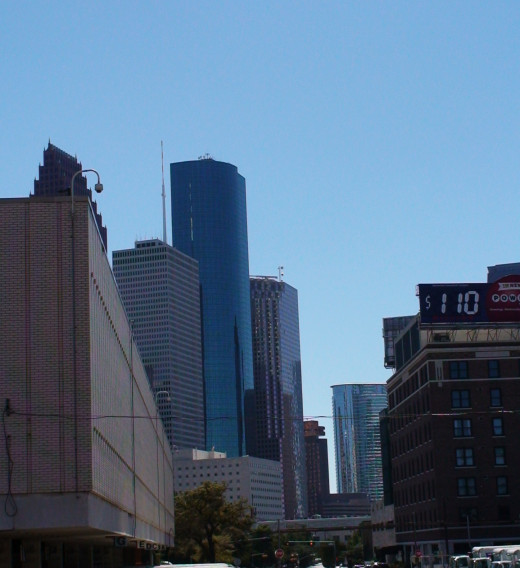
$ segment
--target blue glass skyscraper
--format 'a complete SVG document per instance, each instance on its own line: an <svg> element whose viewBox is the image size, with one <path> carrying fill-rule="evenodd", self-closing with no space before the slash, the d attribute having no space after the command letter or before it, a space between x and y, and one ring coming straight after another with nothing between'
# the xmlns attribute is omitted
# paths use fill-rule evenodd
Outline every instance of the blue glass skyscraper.
<svg viewBox="0 0 520 568"><path fill-rule="evenodd" d="M344 384L332 386L333 392L333 408L337 489L338 493L367 493L371 500L381 499L383 495L383 486L381 441L379 421L379 413L387 407L387 396L385 384Z"/></svg>
<svg viewBox="0 0 520 568"><path fill-rule="evenodd" d="M246 199L245 180L233 165L208 158L170 164L173 245L182 252L198 260L201 288L205 396L206 446L208 450L226 451L229 457L245 455L245 420L244 403L246 397L251 398L254 386L252 362L252 349Z"/></svg>

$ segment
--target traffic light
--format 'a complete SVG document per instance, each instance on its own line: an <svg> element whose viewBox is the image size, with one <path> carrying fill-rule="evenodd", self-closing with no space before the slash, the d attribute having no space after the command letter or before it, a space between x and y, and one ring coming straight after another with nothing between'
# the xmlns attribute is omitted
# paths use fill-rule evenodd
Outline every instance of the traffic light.
<svg viewBox="0 0 520 568"><path fill-rule="evenodd" d="M309 546L312 547L314 546L314 541L310 540L312 541L309 541Z"/></svg>

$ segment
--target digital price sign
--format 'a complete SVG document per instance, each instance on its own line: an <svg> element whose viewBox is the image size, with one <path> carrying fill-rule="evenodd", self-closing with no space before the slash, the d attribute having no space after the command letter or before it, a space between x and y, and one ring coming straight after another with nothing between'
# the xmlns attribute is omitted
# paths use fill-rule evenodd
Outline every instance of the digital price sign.
<svg viewBox="0 0 520 568"><path fill-rule="evenodd" d="M424 284L418 284L418 293L420 305L421 325L431 326L450 324L509 323L520 323L520 275L504 277L493 283Z"/></svg>

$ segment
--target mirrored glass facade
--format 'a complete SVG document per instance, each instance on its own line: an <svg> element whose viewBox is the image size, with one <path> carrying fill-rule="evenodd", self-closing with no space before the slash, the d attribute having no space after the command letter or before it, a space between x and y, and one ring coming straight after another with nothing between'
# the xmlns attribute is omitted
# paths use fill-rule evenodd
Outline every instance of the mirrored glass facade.
<svg viewBox="0 0 520 568"><path fill-rule="evenodd" d="M173 246L199 261L203 330L203 354L205 387L206 449L227 452L228 457L245 455L244 398L253 392L253 382L249 288L249 271L245 180L233 165L208 159L170 164Z"/></svg>
<svg viewBox="0 0 520 568"><path fill-rule="evenodd" d="M298 299L297 290L286 283L270 277L251 277L251 304L253 347L253 360L255 383L255 444L252 448L253 455L281 462L284 487L285 519L305 518L307 513L306 472L302 392Z"/></svg>
<svg viewBox="0 0 520 568"><path fill-rule="evenodd" d="M333 407L335 450L335 461L338 493L367 493L372 501L383 498L383 486L381 441L379 421L379 413L387 407L387 396L385 384L344 384L332 386L333 392Z"/></svg>

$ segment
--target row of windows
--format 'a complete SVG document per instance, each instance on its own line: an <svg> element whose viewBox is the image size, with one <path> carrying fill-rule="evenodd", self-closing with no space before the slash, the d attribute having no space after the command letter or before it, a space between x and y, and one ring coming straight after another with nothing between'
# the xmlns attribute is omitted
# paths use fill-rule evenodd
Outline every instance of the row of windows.
<svg viewBox="0 0 520 568"><path fill-rule="evenodd" d="M398 456L414 449L419 446L429 442L432 438L431 427L431 422L427 422L422 425L418 425L418 427L414 428L397 438L392 443L392 455Z"/></svg>
<svg viewBox="0 0 520 568"><path fill-rule="evenodd" d="M456 467L471 467L476 465L474 455L474 449L470 447L466 448L458 448L455 450L456 454ZM506 465L506 455L504 447L496 447L493 449L494 453L494 464L497 466L502 466Z"/></svg>
<svg viewBox="0 0 520 568"><path fill-rule="evenodd" d="M419 484L408 484L394 492L395 506L400 507L427 501L435 498L435 486L431 479ZM477 477L460 477L456 479L458 497L472 497L478 495ZM497 476L495 479L495 490L497 496L508 495L509 491L508 486L508 476Z"/></svg>
<svg viewBox="0 0 520 568"><path fill-rule="evenodd" d="M462 419L458 418L453 420L453 433L454 437L473 437L472 428L472 420L468 418L464 418ZM499 417L492 419L492 436L504 436L504 428L503 419Z"/></svg>
<svg viewBox="0 0 520 568"><path fill-rule="evenodd" d="M474 477L457 478L457 495L460 497L476 496L478 494L477 487L477 479ZM508 494L508 478L505 476L498 476L496 479L496 495L499 496Z"/></svg>
<svg viewBox="0 0 520 568"><path fill-rule="evenodd" d="M393 391L389 393L389 409L392 410L398 405L428 382L428 366L426 363L406 381ZM444 367L445 363L442 364L444 368L441 371L441 378L447 374L450 380L463 380L472 378L470 372L470 366L468 361L449 361L448 368ZM499 378L502 376L501 367L502 360L487 360L487 378ZM511 368L507 371L511 376L520 376L520 358L517 362L517 368L513 370L513 375L511 375ZM479 359L478 363L479 367L482 363ZM509 359L507 363L513 363Z"/></svg>
<svg viewBox="0 0 520 568"><path fill-rule="evenodd" d="M469 379L468 365L468 361L451 361L449 367L449 378L454 380L461 379ZM488 378L500 378L500 360L487 360L487 366Z"/></svg>
<svg viewBox="0 0 520 568"><path fill-rule="evenodd" d="M406 480L417 475L422 474L433 469L433 456L431 452L428 452L412 458L395 465L393 469L393 478L396 483Z"/></svg>
<svg viewBox="0 0 520 568"><path fill-rule="evenodd" d="M394 415L390 423L390 433L392 434L407 426L411 423L425 415L430 411L430 401L428 391L424 391L403 405L398 414Z"/></svg>
<svg viewBox="0 0 520 568"><path fill-rule="evenodd" d="M470 390L466 389L461 389L459 390L452 390L451 395L451 404L452 408L456 409L463 408L471 408L471 403ZM502 394L500 388L490 388L490 407L502 407Z"/></svg>

